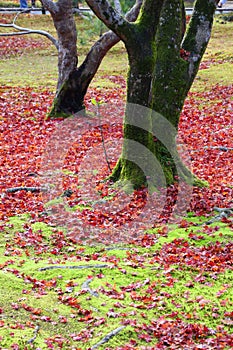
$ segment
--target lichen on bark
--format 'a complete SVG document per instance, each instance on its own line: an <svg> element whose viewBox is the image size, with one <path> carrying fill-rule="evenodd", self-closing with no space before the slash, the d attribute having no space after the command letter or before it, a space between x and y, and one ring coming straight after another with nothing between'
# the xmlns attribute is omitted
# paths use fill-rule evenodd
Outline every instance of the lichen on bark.
<svg viewBox="0 0 233 350"><path fill-rule="evenodd" d="M124 138L122 154L112 174L112 178L116 181L128 181L136 187L145 186L154 181L154 185L158 185L159 172L158 161L163 171L167 185L176 181L178 176L188 183L192 182L204 185L204 182L198 180L181 160L177 151L176 139L180 115L187 94L197 73L200 62L208 43L212 26L216 4L215 0L196 0L190 25L185 33L184 22L184 0L144 0L139 18L135 24L130 24L113 11L107 0L87 0L87 2L100 19L116 33L125 43L129 59L129 72L127 80L127 103L148 109L152 112L142 113L142 122L135 107L136 123L127 104L124 123ZM163 126L163 117L171 127ZM186 51L187 57L182 57L181 50ZM137 153L134 149L137 143L144 147L136 147ZM141 165L143 157L145 165ZM150 160L155 158L158 162ZM104 9L104 16L101 4Z"/></svg>

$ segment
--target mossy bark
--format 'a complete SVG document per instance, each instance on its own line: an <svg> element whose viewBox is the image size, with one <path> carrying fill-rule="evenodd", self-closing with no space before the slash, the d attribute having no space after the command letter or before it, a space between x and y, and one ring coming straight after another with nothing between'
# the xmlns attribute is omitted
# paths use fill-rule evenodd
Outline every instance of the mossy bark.
<svg viewBox="0 0 233 350"><path fill-rule="evenodd" d="M162 184L160 166L167 186L173 183L178 179L190 184L206 186L206 182L196 178L183 162L178 154L176 140L180 116L185 99L196 75L198 67L208 42L211 30L215 5L213 0L197 0L195 5L194 18L188 31L184 34L184 4L182 0L167 0L155 2L156 6L161 5L160 11L154 9L152 0L144 1L140 19L133 29L129 31L127 39L123 36L129 57L129 67L127 102L149 108L151 113L146 109L140 116L136 106L133 113L126 108L124 127L124 138L122 154L111 176L114 181L129 182L135 187L151 185L157 187ZM151 12L159 16L159 20L153 21L149 31L148 26L151 19ZM148 149L148 153L143 148L139 154L140 149L132 141L140 143ZM181 50L188 50L187 56L182 57ZM144 158L144 163L140 160Z"/></svg>
<svg viewBox="0 0 233 350"><path fill-rule="evenodd" d="M48 116L50 118L65 118L76 113L85 109L84 103L84 99L86 92L88 84L86 85L83 80L80 79L80 73L78 69L71 72L69 77L63 84L60 88L55 98L54 99L53 104Z"/></svg>

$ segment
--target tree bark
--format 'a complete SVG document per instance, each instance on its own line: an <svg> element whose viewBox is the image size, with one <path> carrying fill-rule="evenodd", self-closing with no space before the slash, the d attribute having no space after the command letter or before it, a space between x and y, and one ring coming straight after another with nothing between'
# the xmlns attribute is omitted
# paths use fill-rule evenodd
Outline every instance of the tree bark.
<svg viewBox="0 0 233 350"><path fill-rule="evenodd" d="M64 67L60 65L59 76L59 81L56 94L52 108L49 114L49 118L58 117L67 117L84 109L85 109L84 102L84 98L88 88L98 69L104 57L111 48L121 40L113 31L108 31L100 37L98 41L92 46L84 61L79 67L71 62L70 66L67 61L67 67L71 68L67 72L66 76L62 75L62 71ZM129 21L135 21L138 15L143 0L137 0L131 10L126 15L126 19ZM55 15L53 17L54 23L57 28ZM41 0L45 2L50 0ZM74 45L74 40L71 44Z"/></svg>
<svg viewBox="0 0 233 350"><path fill-rule="evenodd" d="M50 0L42 0L43 7L49 11L51 15L57 32L58 38L58 76L57 91L61 87L63 83L67 80L69 76L76 68L78 63L77 46L77 35L76 26L73 15L72 8L72 0L59 0L55 3Z"/></svg>
<svg viewBox="0 0 233 350"><path fill-rule="evenodd" d="M124 124L124 138L122 154L111 176L114 181L130 182L133 187L148 186L161 186L161 168L167 185L177 181L177 176L189 183L193 181L192 172L182 163L177 150L176 139L180 115L187 94L197 73L200 62L209 41L216 4L216 0L196 0L190 25L185 34L183 25L184 9L184 0L144 0L139 20L133 26L127 22L114 11L106 0L87 0L89 5L100 19L124 41L129 57L129 65L127 103ZM194 184L205 185L199 179L195 178Z"/></svg>

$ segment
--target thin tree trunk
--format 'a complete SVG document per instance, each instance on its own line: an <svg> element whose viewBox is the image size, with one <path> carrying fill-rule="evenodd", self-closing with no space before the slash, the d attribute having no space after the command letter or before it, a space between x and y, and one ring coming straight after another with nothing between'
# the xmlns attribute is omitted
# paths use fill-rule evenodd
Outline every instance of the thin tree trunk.
<svg viewBox="0 0 233 350"><path fill-rule="evenodd" d="M57 32L58 38L58 76L57 91L61 88L62 84L68 79L70 75L76 68L78 63L77 46L77 35L76 26L73 15L72 6L72 0L59 0L55 3L50 0L42 0L43 7L49 11L51 15Z"/></svg>
<svg viewBox="0 0 233 350"><path fill-rule="evenodd" d="M69 73L65 78L61 76L57 91L49 116L50 118L57 117L67 117L80 111L85 109L84 102L84 98L88 88L98 69L104 57L111 48L121 40L113 31L108 31L100 37L98 41L93 45L82 64L78 68L72 65ZM135 21L138 15L143 0L137 0L131 10L125 16L128 21ZM61 69L58 74L61 75L62 71ZM55 22L55 16L54 18L54 24Z"/></svg>

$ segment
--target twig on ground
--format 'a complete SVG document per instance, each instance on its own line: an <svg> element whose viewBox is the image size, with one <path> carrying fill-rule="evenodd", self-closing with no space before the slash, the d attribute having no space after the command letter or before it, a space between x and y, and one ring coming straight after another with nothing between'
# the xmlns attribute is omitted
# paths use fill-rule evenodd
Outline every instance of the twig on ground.
<svg viewBox="0 0 233 350"><path fill-rule="evenodd" d="M27 187L21 186L23 187L18 187L10 188L6 189L6 192L9 193L15 193L19 191L23 191L35 193L36 192L44 192L48 191L48 188L34 187Z"/></svg>
<svg viewBox="0 0 233 350"><path fill-rule="evenodd" d="M233 148L229 147L221 146L207 146L203 148L206 149L215 149L223 151L227 152L225 151L233 151Z"/></svg>
<svg viewBox="0 0 233 350"><path fill-rule="evenodd" d="M126 327L124 326L122 326L115 329L109 333L101 340L93 346L92 345L91 350L97 349L97 348L105 343L107 343L112 337L116 335Z"/></svg>
<svg viewBox="0 0 233 350"><path fill-rule="evenodd" d="M113 250L126 250L127 251L131 249L132 248L127 247L129 248L125 247L120 247L115 246L111 247L108 247L104 249L108 251Z"/></svg>
<svg viewBox="0 0 233 350"><path fill-rule="evenodd" d="M49 190L49 188L43 187L31 187L21 186L19 187L15 187L6 189L5 192L8 193L15 193L21 191L31 192L33 193L44 192L48 192ZM66 190L57 198L62 197L71 197L71 196L73 193L73 191L69 189Z"/></svg>
<svg viewBox="0 0 233 350"><path fill-rule="evenodd" d="M100 103L97 102L97 114L99 121L99 125L101 136L102 145L104 152L105 157L109 171L111 172L112 171L108 157L105 145L105 141L104 137L103 128L101 123L100 108Z"/></svg>
<svg viewBox="0 0 233 350"><path fill-rule="evenodd" d="M219 213L219 214L213 217L209 220L203 223L199 225L209 225L217 221L221 221L222 219L230 217L233 213L233 208L221 208L216 207L212 208L217 212Z"/></svg>
<svg viewBox="0 0 233 350"><path fill-rule="evenodd" d="M98 265L68 265L70 266L64 265L56 265L44 267L40 268L39 271L42 271L54 269L82 269L99 268L108 268L112 267L106 264Z"/></svg>
<svg viewBox="0 0 233 350"><path fill-rule="evenodd" d="M37 325L35 328L34 332L34 336L26 342L28 343L29 344L30 344L34 342L36 338L40 328L41 327Z"/></svg>
<svg viewBox="0 0 233 350"><path fill-rule="evenodd" d="M89 292L92 296L99 297L99 295L96 291L92 290L89 286L90 282L94 279L92 278L88 278L82 285L82 290L85 290Z"/></svg>
<svg viewBox="0 0 233 350"><path fill-rule="evenodd" d="M202 147L206 150L218 150L226 152L229 151L233 151L233 148L229 147L221 146L204 146L206 147ZM190 150L193 152L199 152L203 149L193 149L195 150Z"/></svg>

